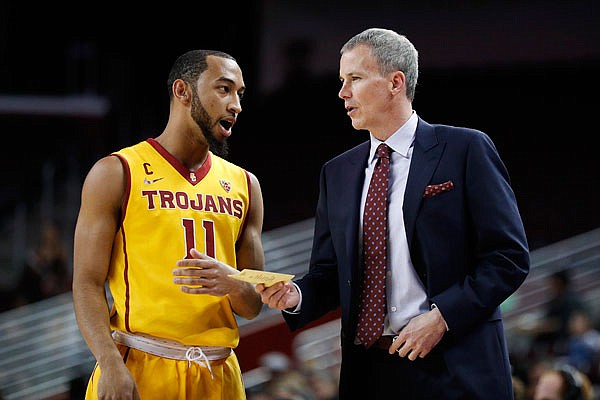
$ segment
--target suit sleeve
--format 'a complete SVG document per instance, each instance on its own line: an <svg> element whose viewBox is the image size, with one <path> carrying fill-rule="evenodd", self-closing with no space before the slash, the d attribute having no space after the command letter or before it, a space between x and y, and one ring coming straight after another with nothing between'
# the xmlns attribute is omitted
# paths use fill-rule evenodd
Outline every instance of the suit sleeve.
<svg viewBox="0 0 600 400"><path fill-rule="evenodd" d="M316 212L314 234L309 271L305 276L295 282L302 292L302 304L301 311L297 314L282 313L291 330L296 330L334 310L339 306L338 275L338 262L329 224L326 165L321 169L320 180L320 189Z"/></svg>

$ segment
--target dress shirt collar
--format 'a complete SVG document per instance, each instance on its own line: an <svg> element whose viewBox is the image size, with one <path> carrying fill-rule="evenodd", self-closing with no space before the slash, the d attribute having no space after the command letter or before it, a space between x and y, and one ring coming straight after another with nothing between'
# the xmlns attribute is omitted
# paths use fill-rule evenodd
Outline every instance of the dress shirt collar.
<svg viewBox="0 0 600 400"><path fill-rule="evenodd" d="M394 152L405 158L409 158L409 150L413 143L416 131L418 121L418 117L415 111L413 110L411 117L393 134L385 142ZM369 159L369 164L373 163L376 159L376 151L379 144L384 143L376 138L370 133L370 142L371 140Z"/></svg>

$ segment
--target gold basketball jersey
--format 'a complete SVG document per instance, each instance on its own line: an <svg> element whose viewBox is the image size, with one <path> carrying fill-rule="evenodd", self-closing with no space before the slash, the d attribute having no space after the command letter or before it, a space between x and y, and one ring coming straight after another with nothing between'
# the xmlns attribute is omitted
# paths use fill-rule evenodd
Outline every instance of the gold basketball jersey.
<svg viewBox="0 0 600 400"><path fill-rule="evenodd" d="M173 340L189 345L237 347L239 340L238 327L227 296L185 294L173 281L172 272L178 260L188 256L192 247L237 269L236 243L241 234L250 204L250 181L246 170L210 153L202 167L192 173L152 138L113 153L121 159L126 170L127 192L122 208L121 222L113 247L108 282L113 301L111 313L111 328L131 332L138 332Z"/></svg>

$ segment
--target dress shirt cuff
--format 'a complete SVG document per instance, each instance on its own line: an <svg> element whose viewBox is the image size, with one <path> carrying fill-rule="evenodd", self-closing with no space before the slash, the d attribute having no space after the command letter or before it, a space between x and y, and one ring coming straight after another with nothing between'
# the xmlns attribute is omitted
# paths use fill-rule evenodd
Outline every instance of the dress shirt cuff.
<svg viewBox="0 0 600 400"><path fill-rule="evenodd" d="M449 331L449 328L441 312L435 303L432 303L430 308L431 310L436 309L438 309L446 327L446 331Z"/></svg>
<svg viewBox="0 0 600 400"><path fill-rule="evenodd" d="M299 287L295 282L291 281L290 283L294 285L299 294L300 299L298 304L294 309L290 308L282 310L284 312L290 314L299 314L301 309L302 299L302 293Z"/></svg>

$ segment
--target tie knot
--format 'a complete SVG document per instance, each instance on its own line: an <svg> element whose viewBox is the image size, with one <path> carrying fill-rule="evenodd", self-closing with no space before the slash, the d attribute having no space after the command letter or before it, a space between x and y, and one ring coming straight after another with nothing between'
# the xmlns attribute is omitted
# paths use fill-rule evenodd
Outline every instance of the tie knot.
<svg viewBox="0 0 600 400"><path fill-rule="evenodd" d="M390 158L390 149L385 143L381 143L378 147L377 150L377 154L379 158Z"/></svg>

